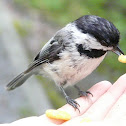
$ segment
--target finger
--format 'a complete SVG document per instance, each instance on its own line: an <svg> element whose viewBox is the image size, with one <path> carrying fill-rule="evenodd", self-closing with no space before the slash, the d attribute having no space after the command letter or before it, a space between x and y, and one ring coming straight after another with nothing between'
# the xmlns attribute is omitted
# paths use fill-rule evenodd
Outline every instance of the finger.
<svg viewBox="0 0 126 126"><path fill-rule="evenodd" d="M125 126L126 122L126 120L116 120L112 121L114 120L108 121L98 121L86 122L82 122L80 118L77 119L79 120L75 119L77 120L73 120L68 122L63 123L61 126L70 126L74 125L77 126L75 125L82 126Z"/></svg>
<svg viewBox="0 0 126 126"><path fill-rule="evenodd" d="M101 81L103 82L100 82L91 87L89 90L93 95L93 98L91 95L90 100L89 102L89 100L84 98L84 97L77 98L76 100L79 104L80 106L79 110L80 108L80 113L71 106L67 104L60 108L58 109L61 110L68 112L71 116L71 118L75 117L79 115L82 115L95 101L102 95L112 86L110 82L106 81ZM52 122L54 124L61 124L65 121L62 120L58 120L52 119L47 118L44 114L44 120L46 120Z"/></svg>
<svg viewBox="0 0 126 126"><path fill-rule="evenodd" d="M105 120L126 120L126 108L125 110L126 106L125 108L126 104L126 89L125 91L120 97L116 103L112 108L107 115L106 114Z"/></svg>
<svg viewBox="0 0 126 126"><path fill-rule="evenodd" d="M125 91L126 87L126 74L122 76L114 83L115 84L110 87L112 88L108 88L110 89L94 103L90 108L83 116L84 117L89 117L94 120L100 120L104 119L104 118L108 112L109 112L111 108L123 93Z"/></svg>
<svg viewBox="0 0 126 126"><path fill-rule="evenodd" d="M20 119L8 124L9 125L5 124L4 126L29 126L27 125L32 126L30 125L38 126L42 126L44 124L45 125L52 126L56 126L56 125L46 120L45 120L44 116L36 117L38 116L31 116L33 117L29 117ZM1 123L0 125L1 126Z"/></svg>
<svg viewBox="0 0 126 126"><path fill-rule="evenodd" d="M111 87L111 83L107 81L104 81L100 82L91 87L89 90L93 95L93 97L89 95L90 96L89 98L81 97L76 99L77 103L81 106L79 107L80 113L76 110L75 112L75 109L73 107L67 104L60 108L59 110L64 110L69 113L72 117L72 118L78 116L78 115L82 115L96 100L102 95Z"/></svg>

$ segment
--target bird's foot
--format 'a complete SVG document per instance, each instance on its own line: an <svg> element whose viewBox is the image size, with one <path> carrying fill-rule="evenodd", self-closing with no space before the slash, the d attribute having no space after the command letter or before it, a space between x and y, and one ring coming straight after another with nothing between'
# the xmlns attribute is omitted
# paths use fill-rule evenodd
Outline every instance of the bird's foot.
<svg viewBox="0 0 126 126"><path fill-rule="evenodd" d="M93 98L93 94L89 91L83 91L76 85L73 86L78 90L80 98L81 96L88 97L89 93Z"/></svg>
<svg viewBox="0 0 126 126"><path fill-rule="evenodd" d="M71 99L68 95L66 98L68 104L72 106L76 111L76 108L79 112L80 113L79 107L81 106L73 99Z"/></svg>
<svg viewBox="0 0 126 126"><path fill-rule="evenodd" d="M89 91L83 91L79 90L79 95L80 97L85 96L83 97L88 97L88 95L91 95L93 98L93 94Z"/></svg>

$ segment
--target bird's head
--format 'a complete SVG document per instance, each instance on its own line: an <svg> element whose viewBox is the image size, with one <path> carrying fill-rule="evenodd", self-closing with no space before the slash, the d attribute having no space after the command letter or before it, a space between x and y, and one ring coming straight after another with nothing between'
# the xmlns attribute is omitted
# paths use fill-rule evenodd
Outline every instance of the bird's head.
<svg viewBox="0 0 126 126"><path fill-rule="evenodd" d="M112 51L118 55L123 54L124 54L119 47L119 44L120 34L118 30L112 23L105 19L97 16L91 15L85 15L85 16L78 18L80 19L75 20L75 23L78 29L82 32L91 36L96 39L99 44L100 42L101 47L106 49L106 51Z"/></svg>

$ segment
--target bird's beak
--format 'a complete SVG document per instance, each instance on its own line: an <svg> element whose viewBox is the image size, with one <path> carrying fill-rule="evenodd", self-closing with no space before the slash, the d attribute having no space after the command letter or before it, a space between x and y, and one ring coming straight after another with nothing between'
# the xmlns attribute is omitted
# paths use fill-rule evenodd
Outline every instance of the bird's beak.
<svg viewBox="0 0 126 126"><path fill-rule="evenodd" d="M119 56L122 54L124 55L123 51L121 50L119 46L117 46L111 51L113 52Z"/></svg>

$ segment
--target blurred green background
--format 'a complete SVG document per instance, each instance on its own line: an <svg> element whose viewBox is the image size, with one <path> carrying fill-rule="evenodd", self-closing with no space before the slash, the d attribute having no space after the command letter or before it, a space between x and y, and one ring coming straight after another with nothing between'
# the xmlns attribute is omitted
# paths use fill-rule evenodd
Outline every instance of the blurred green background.
<svg viewBox="0 0 126 126"><path fill-rule="evenodd" d="M14 0L13 2L14 6L16 6L17 10L22 12L24 13L31 12L31 14L35 12L39 16L40 22L44 17L44 20L55 27L55 26L59 27L59 30L61 28L68 23L84 15L96 15L104 18L107 19L113 23L119 30L121 34L120 45L121 48L124 52L126 55L126 42L125 38L126 34L126 5L126 1L124 0L119 0L121 1L115 0ZM102 75L108 78L109 81L113 82L121 75L125 73L125 64L119 63L117 59L118 58L115 54L111 53L108 54L108 55L96 71ZM52 88L50 84L47 80L43 78L37 77L40 81L44 82L44 86L48 93L48 95L51 100L54 107L57 108L65 104L65 99L62 99L60 95L59 95L54 91L58 89L54 87L52 87L56 89L50 93L50 90L52 90ZM29 22L25 21L17 20L15 19L13 23L22 40L26 37L29 36L29 32L31 31L32 27L32 23L28 21ZM40 42L44 42L43 38L41 38ZM43 30L47 31L47 27ZM45 44L43 43L40 45L42 46ZM49 36L50 38L53 36ZM32 59L28 60L31 61L31 60Z"/></svg>

